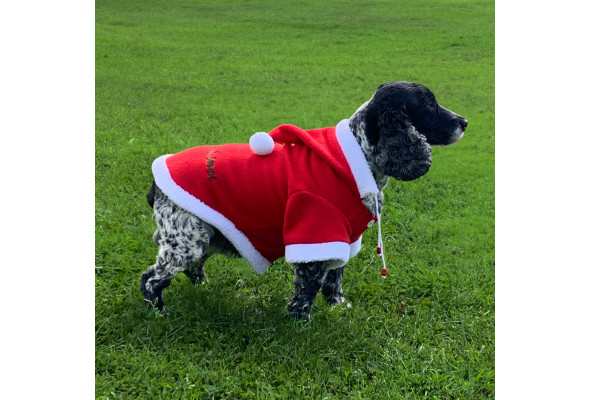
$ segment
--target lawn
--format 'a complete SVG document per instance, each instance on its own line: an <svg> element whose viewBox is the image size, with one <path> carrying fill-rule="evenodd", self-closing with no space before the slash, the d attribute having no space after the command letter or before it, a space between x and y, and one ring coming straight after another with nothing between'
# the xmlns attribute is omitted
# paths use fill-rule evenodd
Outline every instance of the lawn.
<svg viewBox="0 0 590 400"><path fill-rule="evenodd" d="M204 1L96 0L96 151L95 394L99 399L274 398L297 399L493 399L495 377L494 344L494 2L465 0L333 1ZM363 250L347 265L343 289L353 308L331 308L318 296L310 324L295 323L284 309L291 291L292 268L280 259L260 277L243 261L214 256L207 263L208 283L194 287L184 275L176 278L165 292L169 317L148 316L139 287L140 274L154 262L157 249L151 238L155 228L145 196L151 185L151 162L158 156L198 145L247 141L251 134L288 122L306 129L330 126L351 115L381 83L395 80L416 81L429 87L442 105L470 119L464 140L450 147L433 149L433 165L428 174L413 182L391 181L387 187L383 229L389 276L381 280L379 261L375 253L376 227L365 232Z"/></svg>

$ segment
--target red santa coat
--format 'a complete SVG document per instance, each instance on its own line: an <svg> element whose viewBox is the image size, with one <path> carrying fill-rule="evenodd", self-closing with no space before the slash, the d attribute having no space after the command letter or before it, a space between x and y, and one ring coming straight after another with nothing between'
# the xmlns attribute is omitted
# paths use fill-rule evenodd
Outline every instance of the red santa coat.
<svg viewBox="0 0 590 400"><path fill-rule="evenodd" d="M289 263L320 261L330 261L332 267L342 266L360 250L361 234L376 220L362 203L362 197L368 193L377 194L378 190L366 160L348 125L348 120L343 120L335 127L307 131L292 125L281 125L270 132L270 155L256 155L248 144L234 144L194 147L173 155L165 155L155 160L152 167L157 186L177 205L215 227L226 237L258 273L264 272L273 261L283 256Z"/></svg>

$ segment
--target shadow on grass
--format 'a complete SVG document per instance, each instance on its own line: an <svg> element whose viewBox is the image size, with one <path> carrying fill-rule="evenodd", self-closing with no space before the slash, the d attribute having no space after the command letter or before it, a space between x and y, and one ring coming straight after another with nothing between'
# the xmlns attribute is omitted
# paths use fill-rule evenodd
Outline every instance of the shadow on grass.
<svg viewBox="0 0 590 400"><path fill-rule="evenodd" d="M118 302L107 307L103 306L96 318L96 345L130 345L137 349L145 348L160 353L178 346L189 346L198 352L215 348L217 353L267 351L271 348L292 349L305 347L312 352L319 350L340 337L345 340L350 327L350 319L354 314L353 310L342 307L331 308L319 294L314 307L314 318L311 322L295 321L286 310L291 288L290 281L276 276L263 278L272 282L254 282L258 277L235 280L232 286L227 279L210 279L206 284L193 286L184 276L178 276L164 293L164 298L169 315L148 314L140 290L133 290Z"/></svg>

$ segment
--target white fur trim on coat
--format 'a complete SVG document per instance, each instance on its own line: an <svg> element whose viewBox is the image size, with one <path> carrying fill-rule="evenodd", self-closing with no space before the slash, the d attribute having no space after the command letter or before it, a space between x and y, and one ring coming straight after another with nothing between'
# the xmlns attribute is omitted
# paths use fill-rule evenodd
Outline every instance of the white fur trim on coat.
<svg viewBox="0 0 590 400"><path fill-rule="evenodd" d="M351 244L343 242L334 242L307 244L293 244L285 246L285 260L290 263L304 263L316 261L325 261L329 263L329 269L338 268L343 266L353 257L359 252L361 245L361 238Z"/></svg>
<svg viewBox="0 0 590 400"><path fill-rule="evenodd" d="M370 193L375 194L379 192L378 188L367 161L360 146L349 128L349 119L344 119L337 124L336 129L336 136L347 161L351 169L359 191L361 198Z"/></svg>

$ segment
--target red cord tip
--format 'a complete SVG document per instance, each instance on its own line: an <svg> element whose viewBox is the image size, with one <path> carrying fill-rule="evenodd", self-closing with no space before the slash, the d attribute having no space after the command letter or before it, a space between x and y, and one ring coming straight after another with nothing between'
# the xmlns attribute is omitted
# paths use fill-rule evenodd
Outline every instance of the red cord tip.
<svg viewBox="0 0 590 400"><path fill-rule="evenodd" d="M377 253L379 256L382 252L381 248L379 245L377 248Z"/></svg>
<svg viewBox="0 0 590 400"><path fill-rule="evenodd" d="M387 271L385 267L384 267L381 272L381 277L385 278L387 275Z"/></svg>

